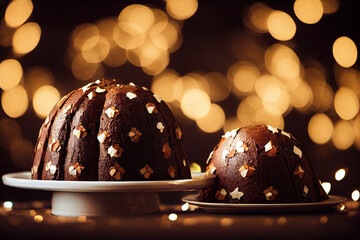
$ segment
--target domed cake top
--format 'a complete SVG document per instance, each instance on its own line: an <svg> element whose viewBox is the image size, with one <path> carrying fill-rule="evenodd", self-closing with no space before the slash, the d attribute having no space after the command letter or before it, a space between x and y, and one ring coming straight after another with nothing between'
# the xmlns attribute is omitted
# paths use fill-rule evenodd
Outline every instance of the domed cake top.
<svg viewBox="0 0 360 240"><path fill-rule="evenodd" d="M41 127L38 140L34 154L32 173L32 179L62 180L150 180L190 178L190 171L181 141L181 131L167 105L161 98L144 87L137 86L131 82L129 85L117 84L115 80L106 80L102 79L86 85L64 96L55 106Z"/></svg>

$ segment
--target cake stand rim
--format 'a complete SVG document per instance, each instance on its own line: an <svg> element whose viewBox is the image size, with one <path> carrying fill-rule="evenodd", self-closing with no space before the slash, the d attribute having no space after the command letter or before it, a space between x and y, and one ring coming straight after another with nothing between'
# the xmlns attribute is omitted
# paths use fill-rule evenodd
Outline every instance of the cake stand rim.
<svg viewBox="0 0 360 240"><path fill-rule="evenodd" d="M24 171L22 172L17 172L4 174L2 177L3 184L12 187L27 189L40 190L58 192L164 192L197 190L205 188L213 184L216 176L211 174L207 174L204 172L192 172L192 179L167 180L145 181L85 181L43 180L36 180L30 179L31 175L29 171Z"/></svg>

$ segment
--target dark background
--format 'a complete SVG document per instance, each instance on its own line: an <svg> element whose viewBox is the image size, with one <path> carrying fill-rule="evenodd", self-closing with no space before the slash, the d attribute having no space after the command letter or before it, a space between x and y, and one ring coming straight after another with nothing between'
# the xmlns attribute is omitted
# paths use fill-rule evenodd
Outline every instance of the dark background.
<svg viewBox="0 0 360 240"><path fill-rule="evenodd" d="M110 16L117 16L124 7L131 4L138 3L165 10L165 1L46 1L33 1L34 9L29 21L37 22L42 30L40 42L34 50L20 59L24 71L29 68L36 65L42 65L50 69L54 75L56 80L54 85L63 95L72 90L85 84L74 77L70 69L65 66L64 59L65 53L69 44L69 37L76 26L88 22L92 23L102 18ZM170 55L170 63L168 67L175 70L181 75L194 71L200 71L204 72L217 71L226 74L228 67L238 60L231 47L231 36L237 31L246 31L242 19L243 10L256 1L199 1L199 6L195 15L184 21L182 30L183 42L180 48ZM353 0L347 1L342 1L338 11L329 15L324 15L320 22L310 25L304 24L297 19L293 11L293 1L271 1L261 0L274 9L283 10L290 15L296 23L297 29L296 36L287 44L291 44L301 60L311 57L318 60L323 66L326 72L327 80L334 90L337 88L333 71L335 61L332 55L332 43L340 36L349 36L360 48L360 1ZM332 186L331 194L342 195L349 198L353 190L360 187L360 153L354 146L342 152L329 143L320 146L313 143L308 136L307 129L308 122L313 113L301 114L294 110L285 117L285 130L291 133L302 143L309 154L319 178L323 181L331 182ZM197 126L195 122L180 116L177 120L182 127L184 142L190 161L199 163L204 171L205 161L210 151L223 134L222 130L212 134L203 133ZM133 82L150 88L152 77L144 73L141 69L127 63L119 67L115 68L106 67L105 78L117 78L124 83ZM24 138L28 139L35 143L38 131L43 121L36 116L30 103L26 114L16 120L20 125ZM49 193L13 189L0 185L0 201L10 200L17 201L47 197ZM30 163L27 169L20 169L13 164L8 151L0 149L0 175L7 173L30 169ZM227 117L236 115L236 109L240 100L232 95L224 101L219 103L225 111ZM279 41L273 39L268 33L254 36L268 46ZM349 168L347 175L341 182L335 181L334 174L340 168ZM11 48L0 47L0 61L12 57ZM2 18L8 1L0 1L1 9L0 13ZM6 114L0 109L0 118L7 118ZM335 113L329 112L330 117L336 117ZM359 60L354 67L359 70Z"/></svg>

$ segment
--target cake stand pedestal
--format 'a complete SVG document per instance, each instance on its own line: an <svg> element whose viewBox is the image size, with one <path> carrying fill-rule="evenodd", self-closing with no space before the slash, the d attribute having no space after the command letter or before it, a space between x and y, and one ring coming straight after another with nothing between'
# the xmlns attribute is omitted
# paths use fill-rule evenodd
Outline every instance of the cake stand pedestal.
<svg viewBox="0 0 360 240"><path fill-rule="evenodd" d="M79 216L99 216L110 215L133 214L141 214L154 213L159 211L160 207L158 192L187 191L202 189L214 184L215 175L205 175L205 173L192 173L192 179L152 181L119 181L115 182L101 181L65 181L43 180L32 180L30 172L20 172L18 173L11 173L3 175L2 179L4 184L8 186L26 189L34 189L39 190L52 191L52 214L62 216L76 217Z"/></svg>

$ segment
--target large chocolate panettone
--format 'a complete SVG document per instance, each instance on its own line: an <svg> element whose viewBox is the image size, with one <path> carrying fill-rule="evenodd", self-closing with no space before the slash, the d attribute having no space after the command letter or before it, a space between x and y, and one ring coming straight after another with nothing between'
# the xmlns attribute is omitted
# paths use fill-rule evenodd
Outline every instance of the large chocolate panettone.
<svg viewBox="0 0 360 240"><path fill-rule="evenodd" d="M204 200L214 202L243 203L280 203L303 202L315 202L323 200L327 198L326 194L323 190L315 174L308 156L305 154L301 145L291 134L276 128L264 125L256 125L241 128L226 133L210 155L207 164L207 174L216 174L217 178L216 184L212 187L204 190Z"/></svg>
<svg viewBox="0 0 360 240"><path fill-rule="evenodd" d="M182 133L166 103L146 88L131 85L116 84L115 80L98 80L68 94L57 103L41 127L33 156L32 179L55 180L98 180L102 181L131 180L167 180L191 178L188 160L185 155L181 139Z"/></svg>

